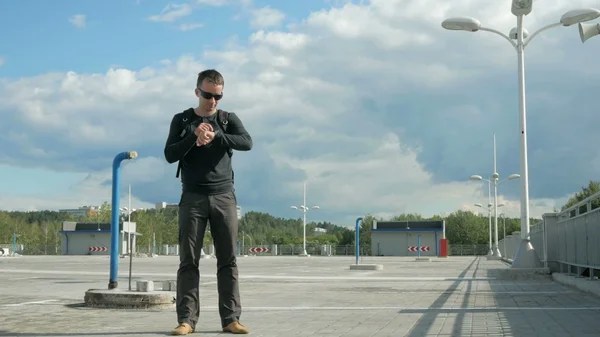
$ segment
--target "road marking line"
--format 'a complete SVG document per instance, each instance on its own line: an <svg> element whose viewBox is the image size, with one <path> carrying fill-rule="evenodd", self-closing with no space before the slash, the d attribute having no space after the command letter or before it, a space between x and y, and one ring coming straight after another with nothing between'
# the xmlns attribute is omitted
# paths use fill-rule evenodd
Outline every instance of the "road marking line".
<svg viewBox="0 0 600 337"><path fill-rule="evenodd" d="M25 302L10 304L4 304L0 305L0 306L5 307L14 307L27 305L34 304L44 304L46 303L59 301L60 300L53 299L51 300L45 300L37 301Z"/></svg>
<svg viewBox="0 0 600 337"><path fill-rule="evenodd" d="M306 306L302 307L249 307L245 306L242 310L249 311L333 311L344 310L348 311L385 310L410 311L493 311L500 311L505 310L518 311L535 310L539 311L548 310L600 310L600 307L481 307L469 308L459 307L455 308L451 307L383 307L330 307L321 307L317 306L311 307ZM201 310L218 310L218 307L214 306L201 307Z"/></svg>
<svg viewBox="0 0 600 337"><path fill-rule="evenodd" d="M496 277L467 277L445 276L425 276L421 277L399 276L391 276L387 277L383 276L314 276L292 275L239 275L239 279L292 280L306 280L325 281L329 280L334 281L336 280L341 281L483 281L496 280ZM71 270L67 271L63 270L37 270L15 269L0 269L0 272L9 273L44 274L59 275L106 276L108 272L75 271ZM137 272L132 276L152 276L169 277L174 278L177 273L159 273ZM202 274L200 278L216 278L215 274ZM123 272L118 275L124 278L128 277L127 272Z"/></svg>

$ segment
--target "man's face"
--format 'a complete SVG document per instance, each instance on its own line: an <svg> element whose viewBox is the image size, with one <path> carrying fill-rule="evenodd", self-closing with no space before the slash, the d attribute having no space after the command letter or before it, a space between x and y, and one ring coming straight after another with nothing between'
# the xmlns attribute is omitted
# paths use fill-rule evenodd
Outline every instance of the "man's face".
<svg viewBox="0 0 600 337"><path fill-rule="evenodd" d="M196 94L199 98L199 107L201 111L207 112L211 112L215 110L218 104L218 101L222 98L223 94L223 85L217 85L211 82L204 80L201 85L200 88L196 88L195 91Z"/></svg>

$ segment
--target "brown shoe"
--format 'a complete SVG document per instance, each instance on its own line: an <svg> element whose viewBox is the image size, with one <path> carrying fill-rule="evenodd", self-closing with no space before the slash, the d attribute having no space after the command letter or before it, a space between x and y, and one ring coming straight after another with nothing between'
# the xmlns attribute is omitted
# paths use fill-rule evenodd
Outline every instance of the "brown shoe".
<svg viewBox="0 0 600 337"><path fill-rule="evenodd" d="M194 332L194 329L187 323L181 323L170 333L173 335L185 335L190 334Z"/></svg>
<svg viewBox="0 0 600 337"><path fill-rule="evenodd" d="M249 332L248 328L247 328L240 323L236 321L223 328L224 333L225 332L229 332L235 334L248 334Z"/></svg>

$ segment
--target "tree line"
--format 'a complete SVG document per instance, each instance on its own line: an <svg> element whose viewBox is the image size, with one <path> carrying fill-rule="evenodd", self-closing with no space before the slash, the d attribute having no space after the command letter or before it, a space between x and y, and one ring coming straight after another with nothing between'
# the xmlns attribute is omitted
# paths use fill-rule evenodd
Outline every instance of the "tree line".
<svg viewBox="0 0 600 337"><path fill-rule="evenodd" d="M70 214L53 211L24 212L8 211L0 211L0 245L12 244L13 233L17 233L17 242L25 247L26 254L60 254L62 221L71 221L109 223L111 216L110 204L106 202L98 210L84 217L78 217ZM364 217L360 228L361 246L370 246L370 232L373 220L384 221L446 220L446 236L451 244L466 244L471 245L488 243L488 214L478 214L468 211L457 210L444 217L438 215L427 218L415 213L403 213L388 219L379 218L369 215ZM286 219L259 212L249 211L244 214L239 223L239 241L244 240L246 246L271 244L292 245L302 244L303 236L302 219ZM137 231L143 235L138 238L138 247L152 247L154 237L157 245L176 245L178 237L178 213L177 208L139 210L131 213L131 220L137 224ZM340 225L329 222L309 222L306 229L308 244L354 245L354 235L353 224ZM563 210L586 198L600 190L600 181L590 181L588 185L583 187L581 192L575 194L562 208ZM520 229L520 218L498 218L499 239L502 239L505 225L507 235ZM208 230L205 237L205 245L213 242ZM322 228L327 231L323 234L315 233L315 228ZM531 223L536 223L542 219L531 219Z"/></svg>

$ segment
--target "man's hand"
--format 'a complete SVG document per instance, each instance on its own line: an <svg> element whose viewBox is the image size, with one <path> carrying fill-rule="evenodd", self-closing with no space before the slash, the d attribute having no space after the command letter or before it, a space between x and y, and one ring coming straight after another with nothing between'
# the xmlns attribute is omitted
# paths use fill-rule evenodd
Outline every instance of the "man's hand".
<svg viewBox="0 0 600 337"><path fill-rule="evenodd" d="M200 133L203 131L213 131L213 127L212 126L210 123L201 123L195 130L194 132L197 137L200 137Z"/></svg>
<svg viewBox="0 0 600 337"><path fill-rule="evenodd" d="M201 146L209 144L214 138L215 137L215 133L212 131L201 131L198 136L196 143L197 146Z"/></svg>

